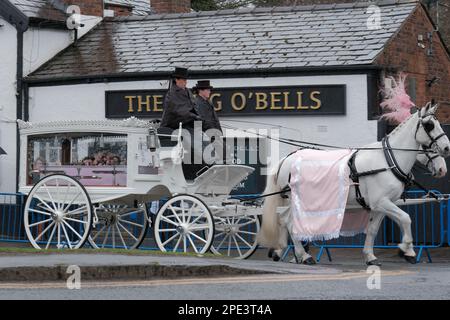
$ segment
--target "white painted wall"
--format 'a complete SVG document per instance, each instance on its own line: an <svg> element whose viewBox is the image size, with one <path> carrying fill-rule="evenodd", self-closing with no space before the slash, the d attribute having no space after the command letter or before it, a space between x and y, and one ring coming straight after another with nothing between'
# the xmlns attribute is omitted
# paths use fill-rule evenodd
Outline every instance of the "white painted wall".
<svg viewBox="0 0 450 320"><path fill-rule="evenodd" d="M15 94L16 86L16 64L17 42L17 36L16 29L0 17L0 25L4 25L0 29L0 145L8 154L0 157L0 192L15 192L16 173L16 126L15 122L16 116L16 98Z"/></svg>
<svg viewBox="0 0 450 320"><path fill-rule="evenodd" d="M24 36L24 74L27 75L35 70L71 44L74 39L74 32L62 29L40 28L33 27L28 29ZM82 37L97 24L103 19L99 17L89 16L81 16L81 23L85 25L78 30L78 38Z"/></svg>
<svg viewBox="0 0 450 320"><path fill-rule="evenodd" d="M347 116L311 116L285 117L281 116L273 117L221 117L222 122L235 127L247 128L270 128L278 124L295 130L281 129L280 136L314 142L343 146L360 146L377 140L377 126L376 121L367 121L367 82L366 75L343 75L338 76L285 77L273 78L219 79L212 80L212 86L217 87L282 86L307 85L345 84L347 88ZM167 87L167 81L143 81L138 82L109 83L31 88L30 93L30 121L42 121L76 119L80 120L89 119L105 119L105 90L124 90L159 89ZM252 121L266 123L268 126L233 122L227 122L226 120ZM280 154L284 155L291 151L293 147L282 144ZM187 86L192 87L196 81L190 81Z"/></svg>

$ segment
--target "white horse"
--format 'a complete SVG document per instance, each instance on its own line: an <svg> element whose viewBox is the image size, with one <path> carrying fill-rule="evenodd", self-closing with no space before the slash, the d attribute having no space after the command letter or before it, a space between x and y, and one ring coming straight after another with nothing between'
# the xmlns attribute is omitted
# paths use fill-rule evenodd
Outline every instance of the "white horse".
<svg viewBox="0 0 450 320"><path fill-rule="evenodd" d="M377 142L363 147L355 156L355 167L358 173L362 173L383 168L390 168L389 170L369 175L359 177L359 186L361 195L367 205L371 209L365 244L363 251L366 263L370 265L378 265L379 263L373 252L373 243L383 218L387 216L399 225L403 235L399 248L402 255L409 263L415 263L415 255L411 227L411 220L408 214L398 207L395 203L402 195L405 185L405 180L400 180L398 176L409 174L418 156L420 147L424 145L424 149L431 149L443 157L448 157L450 153L450 141L443 131L436 117L437 105L428 104L399 125L383 142ZM276 249L275 254L280 253L281 249L287 247L288 232L292 235L292 218L289 200L278 195L266 197L263 208L263 222L258 238L259 243L267 247ZM277 174L268 176L265 194L270 194L282 191L289 183L289 176L294 157L291 155L281 161L278 166ZM314 264L314 260L304 249L300 241L292 237L294 244L295 255L299 263ZM346 206L353 208L358 206L355 186L353 185L350 190ZM279 207L284 208L282 212L276 212ZM392 162L396 164L392 169Z"/></svg>

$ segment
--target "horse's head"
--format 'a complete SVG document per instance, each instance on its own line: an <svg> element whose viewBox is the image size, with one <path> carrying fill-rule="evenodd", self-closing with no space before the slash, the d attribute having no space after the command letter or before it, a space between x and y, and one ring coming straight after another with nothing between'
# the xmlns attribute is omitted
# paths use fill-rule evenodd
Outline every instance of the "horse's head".
<svg viewBox="0 0 450 320"><path fill-rule="evenodd" d="M443 178L447 173L447 167L445 159L437 153L433 151L424 149L425 152L419 153L417 157L417 161L424 165L434 178Z"/></svg>
<svg viewBox="0 0 450 320"><path fill-rule="evenodd" d="M443 130L436 116L438 105L433 106L429 102L426 107L423 108L418 111L418 120L416 132L415 137L417 142L425 148L430 149L438 153L441 157L446 157L450 156L450 142L447 136Z"/></svg>

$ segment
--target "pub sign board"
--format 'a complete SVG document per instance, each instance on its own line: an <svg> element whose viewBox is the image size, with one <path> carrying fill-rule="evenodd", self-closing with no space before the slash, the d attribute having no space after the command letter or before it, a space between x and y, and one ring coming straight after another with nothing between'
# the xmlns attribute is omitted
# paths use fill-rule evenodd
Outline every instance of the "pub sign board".
<svg viewBox="0 0 450 320"><path fill-rule="evenodd" d="M219 116L275 116L280 115L285 116L294 115L298 116L325 115L346 115L346 85L316 85L313 86L254 87L244 88L216 88L212 90L211 100ZM164 96L168 90L129 90L127 91L106 91L106 118L127 118L133 116L140 118L162 118Z"/></svg>

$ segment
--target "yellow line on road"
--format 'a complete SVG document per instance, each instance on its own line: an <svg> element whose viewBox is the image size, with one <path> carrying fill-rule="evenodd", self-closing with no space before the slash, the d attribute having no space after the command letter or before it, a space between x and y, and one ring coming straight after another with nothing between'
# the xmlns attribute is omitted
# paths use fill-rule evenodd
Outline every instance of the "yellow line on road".
<svg viewBox="0 0 450 320"><path fill-rule="evenodd" d="M186 279L161 279L157 280L105 281L101 282L97 281L81 281L81 288L101 288L124 287L142 287L165 286L196 285L246 283L259 283L282 282L309 281L330 281L349 280L363 278L367 278L371 275L363 271L359 272L348 272L336 274L314 275L309 274L295 275L262 275L235 277L194 278ZM62 289L67 288L65 280L61 282L47 282L37 283L33 282L7 283L0 283L0 289ZM381 276L399 276L412 274L415 272L407 271L381 271Z"/></svg>

